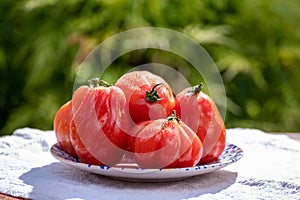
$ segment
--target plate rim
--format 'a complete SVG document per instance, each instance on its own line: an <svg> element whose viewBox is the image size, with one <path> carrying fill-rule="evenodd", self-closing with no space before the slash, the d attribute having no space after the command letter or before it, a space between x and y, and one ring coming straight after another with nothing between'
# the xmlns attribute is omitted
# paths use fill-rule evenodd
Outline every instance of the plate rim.
<svg viewBox="0 0 300 200"><path fill-rule="evenodd" d="M59 161L66 164L80 169L86 171L111 177L123 179L136 180L155 180L159 179L159 181L164 180L175 180L203 174L212 172L225 167L240 160L243 156L244 152L241 148L234 144L226 142L224 150L220 156L219 160L211 163L201 165L197 165L193 167L175 168L151 169L145 168L130 168L114 166L112 167L108 166L94 165L80 162L77 158L75 158L70 155L57 143L53 144L50 149L51 155ZM69 160L61 155L57 154L58 151L65 155L69 156ZM157 174L154 176L148 176L152 174ZM226 159L227 154L228 158Z"/></svg>

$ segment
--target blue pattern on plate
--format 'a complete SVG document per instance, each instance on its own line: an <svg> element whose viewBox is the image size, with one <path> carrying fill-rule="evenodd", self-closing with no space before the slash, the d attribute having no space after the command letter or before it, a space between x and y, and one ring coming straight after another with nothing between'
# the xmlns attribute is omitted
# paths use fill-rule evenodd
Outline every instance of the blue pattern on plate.
<svg viewBox="0 0 300 200"><path fill-rule="evenodd" d="M223 152L220 156L218 160L204 165L198 165L194 167L180 168L166 169L155 169L157 170L161 172L172 170L188 171L195 170L205 170L224 167L239 160L243 155L243 151L240 148L233 144L227 144ZM75 158L70 155L61 148L59 144L56 144L51 147L51 152L58 160L67 162L71 162L75 163L82 164L78 158ZM108 170L115 169L122 170L122 171L130 169L131 170L135 169L138 171L144 171L145 169L136 167L137 168L131 167L132 168L122 167L98 166L99 171L100 170ZM86 167L89 168L93 167L96 165L86 164ZM147 170L156 170L154 169L146 169Z"/></svg>

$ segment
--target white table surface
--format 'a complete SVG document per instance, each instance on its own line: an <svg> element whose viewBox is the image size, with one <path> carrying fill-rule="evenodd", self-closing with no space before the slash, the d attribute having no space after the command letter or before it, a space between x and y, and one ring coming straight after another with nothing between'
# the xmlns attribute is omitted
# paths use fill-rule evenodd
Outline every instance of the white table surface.
<svg viewBox="0 0 300 200"><path fill-rule="evenodd" d="M43 131L35 129L26 128L16 130L13 135L0 138L0 193L20 197L35 199L149 199L300 199L300 142L294 140L283 134L269 134L253 129L227 129L227 142L235 144L243 149L244 155L241 160L220 170L180 181L161 183L146 183L128 182L111 179L100 175L91 174L61 163L50 155L49 149L56 141L54 131Z"/></svg>

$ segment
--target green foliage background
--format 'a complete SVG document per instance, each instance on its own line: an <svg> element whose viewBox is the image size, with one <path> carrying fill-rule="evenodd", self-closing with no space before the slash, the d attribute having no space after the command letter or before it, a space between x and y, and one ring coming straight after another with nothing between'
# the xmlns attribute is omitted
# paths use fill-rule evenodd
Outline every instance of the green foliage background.
<svg viewBox="0 0 300 200"><path fill-rule="evenodd" d="M0 134L11 134L14 129L27 126L45 129L52 129L53 117L60 106L71 98L76 71L76 67L95 46L107 38L117 33L136 27L165 27L185 33L195 39L207 50L218 66L225 84L228 99L226 122L227 127L240 127L259 128L266 131L283 132L300 131L300 119L299 115L300 107L300 72L299 68L300 62L300 2L296 0L285 1L281 0L264 1L258 0L195 0L191 1L173 0L148 0L92 0L88 1L80 0L65 1L55 0L27 0L19 1L1 0L0 6ZM167 53L151 50L133 52L123 56L111 65L106 74L107 81L113 82L123 73L133 66L156 61L171 66L177 69L188 65L181 59ZM187 77L193 85L200 81L190 73Z"/></svg>

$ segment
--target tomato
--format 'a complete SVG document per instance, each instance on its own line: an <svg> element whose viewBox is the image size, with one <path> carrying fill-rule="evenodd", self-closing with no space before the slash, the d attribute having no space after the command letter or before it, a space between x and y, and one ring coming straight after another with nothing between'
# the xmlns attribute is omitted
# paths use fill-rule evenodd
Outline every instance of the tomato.
<svg viewBox="0 0 300 200"><path fill-rule="evenodd" d="M220 155L223 151L225 147L226 139L226 130L224 122L215 104L211 98L207 95L201 91L202 84L191 88L187 88L180 92L176 97L176 104L175 109L182 121L186 123L192 130L194 130L200 139L203 145L203 156L200 161L201 165L202 164L210 162L217 160Z"/></svg>
<svg viewBox="0 0 300 200"><path fill-rule="evenodd" d="M144 121L151 120L159 119L163 119L170 115L175 105L175 100L172 91L170 87L165 80L158 76L147 71L134 71L123 75L123 76L118 79L115 85L123 90L125 94L127 99L129 112L133 123L137 124Z"/></svg>
<svg viewBox="0 0 300 200"><path fill-rule="evenodd" d="M74 102L73 111L73 120L71 138L73 146L81 162L92 164L112 166L116 164L123 158L126 147L127 146L126 139L129 127L128 114L124 108L126 107L126 99L123 92L120 88L113 86L103 87L105 86L99 86L94 83L90 87L86 86L82 86L74 92L72 100Z"/></svg>
<svg viewBox="0 0 300 200"><path fill-rule="evenodd" d="M131 140L132 143L128 144L133 146L135 159L136 163L142 168L170 168L191 167L196 165L199 161L202 155L202 143L196 134L189 127L176 117L175 112L174 114L166 119L151 120L142 122L133 129L133 133L135 136L135 140Z"/></svg>
<svg viewBox="0 0 300 200"><path fill-rule="evenodd" d="M77 156L75 151L72 145L70 136L70 132L72 116L72 101L69 101L62 106L60 108L57 112L54 119L54 129L58 142L62 148L72 156L75 157Z"/></svg>

